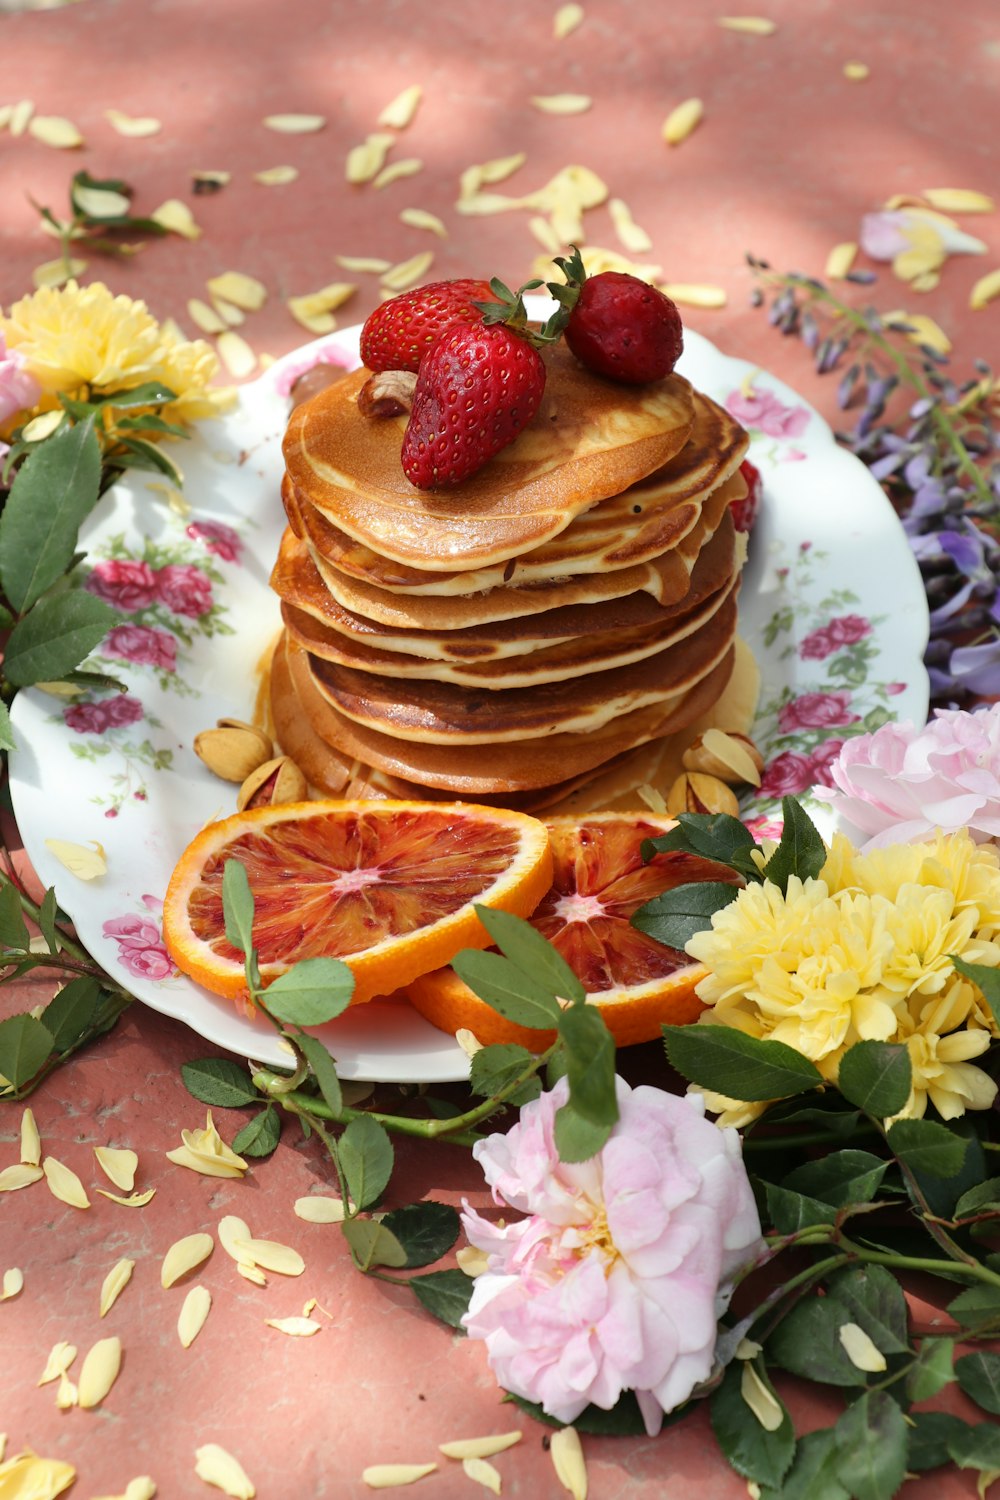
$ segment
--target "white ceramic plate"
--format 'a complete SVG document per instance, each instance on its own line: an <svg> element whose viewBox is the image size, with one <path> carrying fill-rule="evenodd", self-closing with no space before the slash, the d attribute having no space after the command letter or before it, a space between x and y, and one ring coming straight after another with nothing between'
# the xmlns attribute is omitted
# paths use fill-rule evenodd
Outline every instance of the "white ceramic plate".
<svg viewBox="0 0 1000 1500"><path fill-rule="evenodd" d="M242 391L230 416L201 425L191 441L172 450L184 469L187 515L179 514L154 476L135 473L105 497L82 536L94 582L128 615L101 648L100 663L128 683L128 697L94 695L72 704L34 690L19 693L12 713L18 747L9 760L14 810L29 858L71 917L86 948L140 1000L188 1025L215 1045L273 1064L288 1063L270 1030L173 972L160 941L159 905L178 855L206 820L233 811L232 789L209 774L190 749L195 734L222 716L252 717L258 681L255 669L279 625L278 607L267 581L284 522L279 496L282 435L289 408L287 391L296 373L324 357L355 365L357 328L330 336L284 358ZM765 476L765 504L754 534L740 603L741 627L762 668L763 688L755 735L769 762L762 796L750 807L764 828L775 797L809 787L843 738L892 717L925 720L929 693L921 659L928 629L925 596L908 544L879 485L853 456L836 445L827 424L789 388L688 331L681 370L700 388L729 407L753 433L752 457ZM344 1078L433 1083L466 1077L468 1063L458 1046L404 1005L373 1001L322 1029ZM105 847L108 871L87 883L68 873L45 845L52 838Z"/></svg>

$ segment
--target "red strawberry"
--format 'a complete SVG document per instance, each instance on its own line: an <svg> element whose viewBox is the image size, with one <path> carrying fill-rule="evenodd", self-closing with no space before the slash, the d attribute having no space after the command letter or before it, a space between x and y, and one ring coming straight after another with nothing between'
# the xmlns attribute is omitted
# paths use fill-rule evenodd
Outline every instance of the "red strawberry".
<svg viewBox="0 0 1000 1500"><path fill-rule="evenodd" d="M545 367L535 346L506 324L477 321L453 326L425 355L421 363L401 455L405 476L420 490L458 484L481 468L488 460L517 437L538 411L545 385Z"/></svg>
<svg viewBox="0 0 1000 1500"><path fill-rule="evenodd" d="M399 369L417 373L423 355L446 332L456 324L479 320L482 316L474 304L480 301L497 301L487 281L465 279L432 283L403 293L380 305L367 319L362 329L360 351L363 365L376 372Z"/></svg>
<svg viewBox="0 0 1000 1500"><path fill-rule="evenodd" d="M663 378L672 371L683 350L682 322L675 304L662 292L631 274L609 271L587 277L579 252L574 248L571 258L556 258L567 284L547 284L566 313L565 339L572 352L587 368L623 383L638 384Z"/></svg>
<svg viewBox="0 0 1000 1500"><path fill-rule="evenodd" d="M748 460L744 460L738 469L747 484L748 490L747 496L730 504L730 512L737 531L749 533L757 517L763 497L763 485L760 471Z"/></svg>

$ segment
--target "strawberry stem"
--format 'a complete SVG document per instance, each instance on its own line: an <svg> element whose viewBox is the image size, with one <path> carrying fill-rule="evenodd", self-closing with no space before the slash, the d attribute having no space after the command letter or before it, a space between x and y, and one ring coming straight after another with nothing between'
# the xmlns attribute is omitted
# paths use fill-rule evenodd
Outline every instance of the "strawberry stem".
<svg viewBox="0 0 1000 1500"><path fill-rule="evenodd" d="M529 324L523 298L524 293L545 285L541 279L536 278L524 283L515 293L498 278L490 279L490 289L498 300L494 302L477 302L473 304L482 312L484 325L488 326L502 324L507 326L535 348L554 343L561 337L568 315L561 307L537 329Z"/></svg>

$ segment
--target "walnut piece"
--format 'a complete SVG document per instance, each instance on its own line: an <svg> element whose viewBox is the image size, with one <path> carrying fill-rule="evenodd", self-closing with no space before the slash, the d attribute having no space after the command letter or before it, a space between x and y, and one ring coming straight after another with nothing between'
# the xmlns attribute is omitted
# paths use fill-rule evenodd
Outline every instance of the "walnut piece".
<svg viewBox="0 0 1000 1500"><path fill-rule="evenodd" d="M398 416L411 410L417 376L409 371L392 370L373 374L359 392L357 402L359 410L364 417L380 419Z"/></svg>

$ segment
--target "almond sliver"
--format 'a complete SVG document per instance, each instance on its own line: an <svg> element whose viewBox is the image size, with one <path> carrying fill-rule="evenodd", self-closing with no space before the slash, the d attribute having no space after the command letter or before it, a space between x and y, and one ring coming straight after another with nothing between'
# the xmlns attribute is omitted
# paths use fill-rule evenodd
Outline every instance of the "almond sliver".
<svg viewBox="0 0 1000 1500"><path fill-rule="evenodd" d="M264 1320L265 1324L287 1335L295 1337L307 1337L319 1332L322 1325L308 1316L303 1315L280 1318L269 1318Z"/></svg>
<svg viewBox="0 0 1000 1500"><path fill-rule="evenodd" d="M249 375L257 366L257 355L243 337L231 329L218 336L217 347L219 355L229 374L236 379L241 379ZM242 1175L238 1168L219 1175Z"/></svg>
<svg viewBox="0 0 1000 1500"><path fill-rule="evenodd" d="M296 1199L293 1206L294 1213L304 1221L317 1224L338 1223L344 1220L345 1210L343 1201L338 1197L327 1195L308 1195Z"/></svg>
<svg viewBox="0 0 1000 1500"><path fill-rule="evenodd" d="M245 1258L245 1253L237 1248L238 1244L248 1242L253 1238L249 1227L243 1219L235 1215L225 1215L220 1220L218 1226L218 1236L220 1245L230 1257L237 1261Z"/></svg>
<svg viewBox="0 0 1000 1500"><path fill-rule="evenodd" d="M133 1193L128 1196L119 1195L103 1189L96 1190L100 1195L120 1205L139 1208L148 1204L155 1195L156 1189L150 1188L143 1192Z"/></svg>
<svg viewBox="0 0 1000 1500"><path fill-rule="evenodd" d="M337 256L336 261L339 266L352 273L366 273L379 274L390 269L391 261L375 257L361 257Z"/></svg>
<svg viewBox="0 0 1000 1500"><path fill-rule="evenodd" d="M2 1289L0 1289L0 1301L8 1300L16 1296L23 1290L24 1282L23 1271L17 1267L5 1269L2 1279Z"/></svg>
<svg viewBox="0 0 1000 1500"><path fill-rule="evenodd" d="M44 144L59 149L72 149L80 147L84 144L83 137L77 127L69 120L63 117L53 116L34 115L28 124L28 132Z"/></svg>
<svg viewBox="0 0 1000 1500"><path fill-rule="evenodd" d="M164 1256L161 1268L161 1286L166 1289L173 1285L181 1278L206 1260L214 1248L214 1241L210 1233L200 1232L183 1237L172 1244Z"/></svg>
<svg viewBox="0 0 1000 1500"><path fill-rule="evenodd" d="M550 1455L558 1480L575 1500L586 1500L588 1488L587 1472L580 1438L575 1428L567 1426L552 1433L550 1443Z"/></svg>
<svg viewBox="0 0 1000 1500"><path fill-rule="evenodd" d="M188 300L187 309L190 319L201 332L214 335L225 331L227 324L211 306L199 299L194 298Z"/></svg>
<svg viewBox="0 0 1000 1500"><path fill-rule="evenodd" d="M345 164L345 174L347 182L358 185L371 181L384 166L388 151L396 138L391 134L376 132L368 136L363 143L355 147L348 153Z"/></svg>
<svg viewBox="0 0 1000 1500"><path fill-rule="evenodd" d="M200 1446L196 1451L196 1473L199 1478L220 1489L234 1500L253 1500L256 1493L255 1487L238 1460L218 1444L210 1443Z"/></svg>
<svg viewBox="0 0 1000 1500"><path fill-rule="evenodd" d="M111 1308L130 1280L135 1266L135 1261L124 1257L113 1266L104 1279L100 1293L99 1314L102 1319Z"/></svg>
<svg viewBox="0 0 1000 1500"><path fill-rule="evenodd" d="M56 1405L61 1410L68 1410L78 1405L78 1386L63 1372L59 1377L59 1384L56 1395Z"/></svg>
<svg viewBox="0 0 1000 1500"><path fill-rule="evenodd" d="M723 16L717 18L718 25L725 29L748 34L765 36L773 34L777 30L777 25L774 21L767 18L754 16Z"/></svg>
<svg viewBox="0 0 1000 1500"><path fill-rule="evenodd" d="M679 304L708 308L719 308L726 305L727 294L724 288L705 284L693 284L667 283L660 288L669 297Z"/></svg>
<svg viewBox="0 0 1000 1500"><path fill-rule="evenodd" d="M205 1286L197 1285L189 1289L179 1314L177 1327L178 1335L184 1348L189 1348L206 1322L211 1306L211 1295Z"/></svg>
<svg viewBox="0 0 1000 1500"><path fill-rule="evenodd" d="M45 1368L37 1383L40 1386L59 1379L71 1366L77 1355L77 1347L65 1341L60 1341L54 1345L49 1354Z"/></svg>
<svg viewBox="0 0 1000 1500"><path fill-rule="evenodd" d="M843 68L843 73L846 78L851 81L864 81L870 76L870 68L862 62L858 61L848 61Z"/></svg>
<svg viewBox="0 0 1000 1500"><path fill-rule="evenodd" d="M463 1470L467 1477L481 1485L495 1495L500 1495L502 1486L501 1475L497 1469L483 1458L479 1457L468 1457L462 1460Z"/></svg>
<svg viewBox="0 0 1000 1500"><path fill-rule="evenodd" d="M1000 294L1000 269L988 273L976 281L970 293L969 306L974 310L978 310L984 307Z"/></svg>
<svg viewBox="0 0 1000 1500"><path fill-rule="evenodd" d="M924 198L935 209L947 214L960 213L989 213L994 211L996 205L994 199L988 195L975 190L956 188L933 188L924 190Z"/></svg>
<svg viewBox="0 0 1000 1500"><path fill-rule="evenodd" d="M290 1276L302 1275L306 1265L300 1254L290 1246L274 1241L250 1238L244 1241L237 1241L236 1245L242 1256L260 1268L279 1274Z"/></svg>
<svg viewBox="0 0 1000 1500"><path fill-rule="evenodd" d="M442 238L446 238L448 233L446 226L439 217L428 211L417 208L408 208L402 210L399 215L400 221L410 227L426 229Z"/></svg>
<svg viewBox="0 0 1000 1500"><path fill-rule="evenodd" d="M519 1430L513 1430L506 1433L447 1442L439 1445L440 1451L447 1457L459 1460L478 1458L489 1458L511 1447L522 1440L524 1434Z"/></svg>
<svg viewBox="0 0 1000 1500"><path fill-rule="evenodd" d="M254 181L266 186L284 185L295 181L299 175L298 169L290 165L277 165L277 166L260 170L253 174Z"/></svg>
<svg viewBox="0 0 1000 1500"><path fill-rule="evenodd" d="M99 1166L111 1182L123 1192L131 1192L134 1186L135 1173L138 1165L138 1155L133 1151L126 1148L101 1147L94 1147L94 1154Z"/></svg>
<svg viewBox="0 0 1000 1500"><path fill-rule="evenodd" d="M245 322L245 315L239 308L219 297L213 296L211 300L212 306L218 317L222 319L226 327L238 327Z"/></svg>
<svg viewBox="0 0 1000 1500"><path fill-rule="evenodd" d="M367 1466L362 1473L362 1480L369 1488L378 1489L411 1484L437 1470L437 1463L426 1463L422 1464L386 1464Z"/></svg>
<svg viewBox="0 0 1000 1500"><path fill-rule="evenodd" d="M21 1165L39 1166L41 1158L41 1145L39 1133L33 1112L29 1106L23 1110L20 1125L20 1161Z"/></svg>
<svg viewBox="0 0 1000 1500"><path fill-rule="evenodd" d="M238 1261L237 1270L244 1279L258 1286L267 1286L267 1279L263 1271L249 1261Z"/></svg>
<svg viewBox="0 0 1000 1500"><path fill-rule="evenodd" d="M652 249L652 241L648 233L635 223L630 210L623 200L613 197L608 204L608 211L619 239L624 248L631 253L643 254Z"/></svg>
<svg viewBox="0 0 1000 1500"><path fill-rule="evenodd" d="M46 1156L41 1165L50 1190L57 1199L79 1209L88 1209L91 1204L78 1175L52 1156Z"/></svg>
<svg viewBox="0 0 1000 1500"><path fill-rule="evenodd" d="M423 91L419 85L411 85L400 93L382 110L377 119L377 124L400 130L405 128L411 123L422 100Z"/></svg>
<svg viewBox="0 0 1000 1500"><path fill-rule="evenodd" d="M557 10L553 20L553 37L557 40L563 39L572 33L582 22L584 18L584 11L582 5L574 3L561 5Z"/></svg>
<svg viewBox="0 0 1000 1500"><path fill-rule="evenodd" d="M153 117L133 117L115 109L104 110L105 117L117 133L125 137L142 138L157 134L162 128L161 121Z"/></svg>
<svg viewBox="0 0 1000 1500"><path fill-rule="evenodd" d="M424 162L419 158L402 158L385 166L372 178L372 184L375 189L380 190L397 180L415 175L423 170Z"/></svg>
<svg viewBox="0 0 1000 1500"><path fill-rule="evenodd" d="M87 881L101 877L107 873L108 866L103 846L93 840L90 846L59 839L44 839L45 845L62 866L79 879Z"/></svg>
<svg viewBox="0 0 1000 1500"><path fill-rule="evenodd" d="M853 242L843 242L834 246L828 254L825 269L826 276L831 279L843 279L852 268L859 246Z"/></svg>
<svg viewBox="0 0 1000 1500"><path fill-rule="evenodd" d="M698 98L689 98L674 108L667 117L662 128L663 139L670 146L678 145L691 134L703 118L704 110L702 101Z"/></svg>
<svg viewBox="0 0 1000 1500"><path fill-rule="evenodd" d="M316 132L325 127L326 119L323 115L287 113L271 115L264 118L263 123L270 130L285 134L299 134Z"/></svg>
<svg viewBox="0 0 1000 1500"><path fill-rule="evenodd" d="M264 304L267 297L267 289L258 279L238 271L226 271L208 279L206 284L213 297L219 297L245 311L258 311Z"/></svg>
<svg viewBox="0 0 1000 1500"><path fill-rule="evenodd" d="M566 93L545 96L532 96L530 102L535 108L544 113L559 115L574 115L583 113L590 109L593 101L589 95Z"/></svg>
<svg viewBox="0 0 1000 1500"><path fill-rule="evenodd" d="M81 1368L78 1385L78 1405L83 1408L92 1408L100 1404L109 1393L120 1370L122 1350L120 1339L114 1336L96 1342L85 1357Z"/></svg>
<svg viewBox="0 0 1000 1500"><path fill-rule="evenodd" d="M26 130L34 112L34 103L29 100L20 100L11 107L11 111L8 121L8 127L11 135L17 137L23 135Z"/></svg>
<svg viewBox="0 0 1000 1500"><path fill-rule="evenodd" d="M395 292L402 290L421 280L425 275L433 262L433 252L425 251L397 264L382 276L382 285Z"/></svg>

